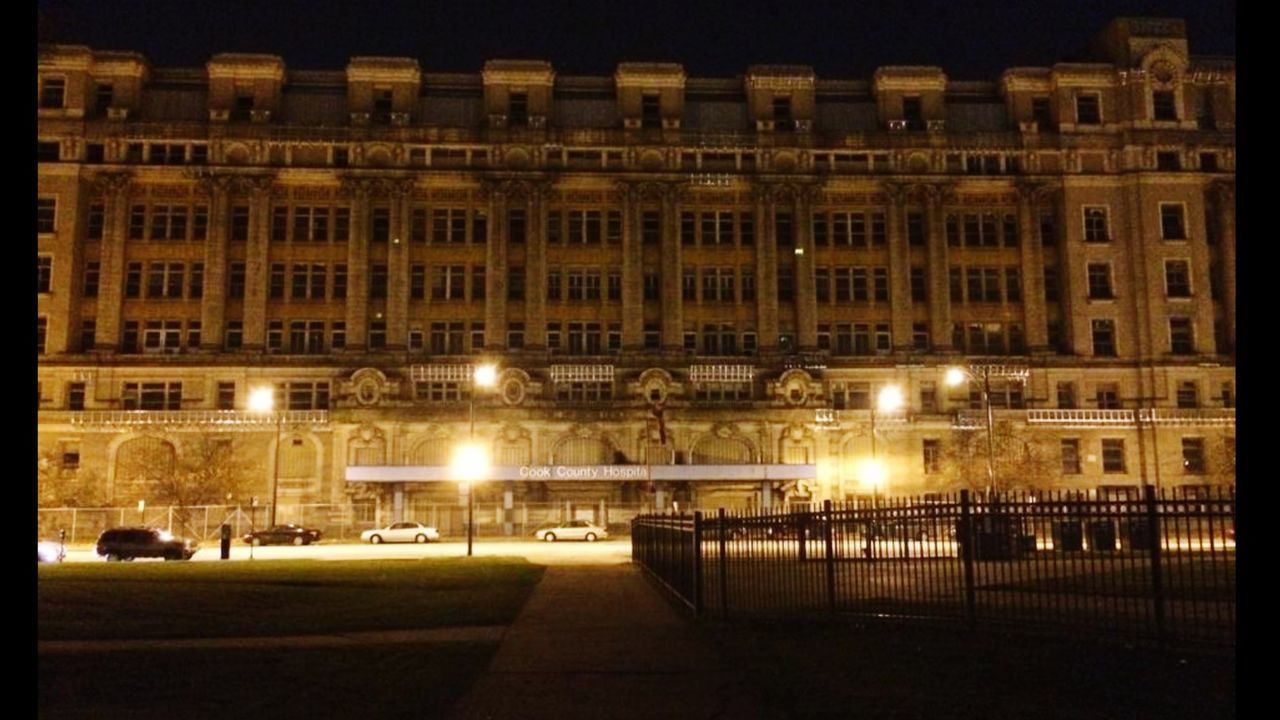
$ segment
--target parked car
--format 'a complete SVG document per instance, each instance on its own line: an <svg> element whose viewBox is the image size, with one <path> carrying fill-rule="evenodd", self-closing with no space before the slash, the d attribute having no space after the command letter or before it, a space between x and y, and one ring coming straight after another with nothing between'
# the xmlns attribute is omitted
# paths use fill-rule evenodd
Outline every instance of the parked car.
<svg viewBox="0 0 1280 720"><path fill-rule="evenodd" d="M361 532L361 540L375 544L386 542L409 542L424 543L432 541L439 541L440 537L437 528L426 526L417 522L397 522L385 527Z"/></svg>
<svg viewBox="0 0 1280 720"><path fill-rule="evenodd" d="M144 527L122 527L105 530L99 537L96 544L96 553L109 561L130 560L137 558L155 557L167 560L189 560L198 549L198 543L191 539L175 537L167 531Z"/></svg>
<svg viewBox="0 0 1280 720"><path fill-rule="evenodd" d="M63 544L57 541L38 541L38 563L54 563L63 561L65 557L65 548Z"/></svg>
<svg viewBox="0 0 1280 720"><path fill-rule="evenodd" d="M276 544L307 545L320 540L322 534L320 530L306 528L293 524L280 525L246 534L243 538L244 542L257 546L261 545Z"/></svg>
<svg viewBox="0 0 1280 720"><path fill-rule="evenodd" d="M607 531L603 528L584 520L567 520L548 524L536 530L534 534L537 539L542 541L551 542L558 540L583 540L590 542L609 537Z"/></svg>

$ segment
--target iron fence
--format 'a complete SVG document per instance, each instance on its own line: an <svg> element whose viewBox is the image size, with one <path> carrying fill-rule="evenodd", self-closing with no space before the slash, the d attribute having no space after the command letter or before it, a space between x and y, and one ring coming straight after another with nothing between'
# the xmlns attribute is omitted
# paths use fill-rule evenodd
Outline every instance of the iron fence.
<svg viewBox="0 0 1280 720"><path fill-rule="evenodd" d="M1022 493L976 498L966 491L939 499L895 498L866 503L814 506L783 513L732 512L643 515L632 521L633 558L698 613L733 615L781 615L817 611L847 613L863 617L929 618L980 624L1080 630L1104 635L1189 644L1235 645L1235 496L1233 487L1211 488L1194 499L1147 487L1139 498L1091 500L1072 492Z"/></svg>

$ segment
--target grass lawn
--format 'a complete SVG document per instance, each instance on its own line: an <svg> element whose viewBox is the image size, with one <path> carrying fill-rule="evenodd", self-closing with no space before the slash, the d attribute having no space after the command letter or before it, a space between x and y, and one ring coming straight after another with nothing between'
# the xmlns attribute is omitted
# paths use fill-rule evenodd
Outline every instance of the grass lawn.
<svg viewBox="0 0 1280 720"><path fill-rule="evenodd" d="M317 561L266 561L223 563L62 564L38 568L38 639L43 640L273 636L461 626L506 625L514 619L544 570L519 558L469 558L337 562ZM201 649L123 650L96 653L42 654L38 656L38 711L41 718L190 718L269 717L273 718L444 717L488 663L497 646L490 642L362 644L336 648Z"/></svg>
<svg viewBox="0 0 1280 720"><path fill-rule="evenodd" d="M265 561L222 563L133 563L40 565L38 571L38 636L40 640L273 636L359 631L507 624L514 618L544 570L520 558L473 558L465 560L443 558L370 561Z"/></svg>

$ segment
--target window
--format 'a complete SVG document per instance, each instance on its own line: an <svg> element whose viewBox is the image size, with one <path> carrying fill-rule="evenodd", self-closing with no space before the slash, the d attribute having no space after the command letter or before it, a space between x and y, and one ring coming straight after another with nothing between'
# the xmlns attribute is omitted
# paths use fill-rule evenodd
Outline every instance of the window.
<svg viewBox="0 0 1280 720"><path fill-rule="evenodd" d="M56 204L56 199L52 198L38 198L37 223L37 233L51 233L55 231Z"/></svg>
<svg viewBox="0 0 1280 720"><path fill-rule="evenodd" d="M642 242L646 245L656 245L660 244L661 238L661 217L659 212L646 211L642 213Z"/></svg>
<svg viewBox="0 0 1280 720"><path fill-rule="evenodd" d="M1172 91L1161 91L1157 90L1152 92L1153 108L1153 119L1157 121L1178 121L1178 116L1175 98L1175 93Z"/></svg>
<svg viewBox="0 0 1280 720"><path fill-rule="evenodd" d="M1062 439L1060 442L1061 470L1063 474L1072 475L1081 473L1079 447L1080 439Z"/></svg>
<svg viewBox="0 0 1280 720"><path fill-rule="evenodd" d="M174 320L149 320L144 323L143 342L143 353L175 353L180 351L181 345L181 334L182 322Z"/></svg>
<svg viewBox="0 0 1280 720"><path fill-rule="evenodd" d="M925 268L921 267L912 267L910 270L910 277L911 299L914 302L927 302L927 278Z"/></svg>
<svg viewBox="0 0 1280 720"><path fill-rule="evenodd" d="M293 226L292 241L297 242L326 242L328 238L328 231L330 212L328 207L294 207L293 212Z"/></svg>
<svg viewBox="0 0 1280 720"><path fill-rule="evenodd" d="M332 299L345 299L347 295L347 282L348 278L347 271L347 266L344 264L338 264L334 267L333 290Z"/></svg>
<svg viewBox="0 0 1280 720"><path fill-rule="evenodd" d="M81 351L88 352L92 350L96 343L96 320L92 319L85 319L81 321L80 344L79 346Z"/></svg>
<svg viewBox="0 0 1280 720"><path fill-rule="evenodd" d="M421 300L425 299L426 276L426 266L419 264L413 264L410 269L410 300Z"/></svg>
<svg viewBox="0 0 1280 720"><path fill-rule="evenodd" d="M331 323L331 337L330 346L331 350L336 351L345 349L345 342L346 336L345 321L336 321Z"/></svg>
<svg viewBox="0 0 1280 720"><path fill-rule="evenodd" d="M524 210L508 210L508 243L522 243L526 242L526 219ZM598 234L599 226L597 222L596 229Z"/></svg>
<svg viewBox="0 0 1280 720"><path fill-rule="evenodd" d="M227 293L229 299L241 299L245 297L246 279L246 263L242 262L234 262L229 264L228 273L228 286Z"/></svg>
<svg viewBox="0 0 1280 720"><path fill-rule="evenodd" d="M92 203L89 207L87 215L86 232L85 239L94 240L101 240L103 236L105 224L105 207L103 203Z"/></svg>
<svg viewBox="0 0 1280 720"><path fill-rule="evenodd" d="M1187 474L1203 474L1207 471L1203 437L1185 437L1181 439L1183 471Z"/></svg>
<svg viewBox="0 0 1280 720"><path fill-rule="evenodd" d="M42 84L40 95L40 109L60 109L64 107L65 101L65 96L66 82L64 78L45 78Z"/></svg>
<svg viewBox="0 0 1280 720"><path fill-rule="evenodd" d="M923 439L923 466L925 474L935 474L940 472L941 448L941 442L937 439Z"/></svg>
<svg viewBox="0 0 1280 720"><path fill-rule="evenodd" d="M250 219L250 208L247 206L233 206L231 216L231 225L230 240L235 241L247 241L249 237Z"/></svg>
<svg viewBox="0 0 1280 720"><path fill-rule="evenodd" d="M788 97L774 97L772 101L773 119L775 126L775 130L784 131L789 131L794 129L794 124L792 118L792 110L791 99Z"/></svg>
<svg viewBox="0 0 1280 720"><path fill-rule="evenodd" d="M183 295L184 276L185 272L183 263L173 263L153 262L149 264L146 294L147 298L181 299Z"/></svg>
<svg viewBox="0 0 1280 720"><path fill-rule="evenodd" d="M386 332L386 321L374 320L369 323L368 347L370 351L381 351L386 349L386 343L387 337Z"/></svg>
<svg viewBox="0 0 1280 720"><path fill-rule="evenodd" d="M1043 281L1044 279L1045 298L1046 302L1055 302L1059 301L1060 293L1058 278L1058 272L1056 267L1045 267Z"/></svg>
<svg viewBox="0 0 1280 720"><path fill-rule="evenodd" d="M1199 406L1198 391L1198 385L1193 381L1183 381L1178 384L1176 396L1177 407L1183 409L1197 408Z"/></svg>
<svg viewBox="0 0 1280 720"><path fill-rule="evenodd" d="M323 264L294 264L292 267L291 300L324 300L327 273L326 268Z"/></svg>
<svg viewBox="0 0 1280 720"><path fill-rule="evenodd" d="M1084 217L1084 238L1085 242L1105 243L1110 241L1108 222L1108 212L1106 207L1084 207L1083 211Z"/></svg>
<svg viewBox="0 0 1280 720"><path fill-rule="evenodd" d="M641 117L641 127L644 129L660 129L662 125L660 114L660 96L656 94L642 94Z"/></svg>
<svg viewBox="0 0 1280 720"><path fill-rule="evenodd" d="M508 124L512 126L528 125L528 98L527 93L521 92L512 92L509 94L508 111Z"/></svg>
<svg viewBox="0 0 1280 720"><path fill-rule="evenodd" d="M376 263L370 265L370 274L369 297L375 299L386 299L388 292L388 266L384 263Z"/></svg>
<svg viewBox="0 0 1280 720"><path fill-rule="evenodd" d="M1179 203L1160 203L1160 210L1162 238L1166 240L1186 240L1185 207Z"/></svg>
<svg viewBox="0 0 1280 720"><path fill-rule="evenodd" d="M792 216L790 212L777 212L775 215L775 238L778 246L789 246L794 245L795 237L794 239Z"/></svg>
<svg viewBox="0 0 1280 720"><path fill-rule="evenodd" d="M129 262L126 267L126 274L124 292L124 297L132 299L141 297L142 273L142 262Z"/></svg>
<svg viewBox="0 0 1280 720"><path fill-rule="evenodd" d="M1005 281L1006 301L1012 303L1021 302L1022 298L1022 290L1020 270L1012 267L1007 267L1005 270Z"/></svg>
<svg viewBox="0 0 1280 720"><path fill-rule="evenodd" d="M1227 408L1234 408L1235 406L1233 383L1229 381L1222 383L1220 396L1221 398L1222 407Z"/></svg>
<svg viewBox="0 0 1280 720"><path fill-rule="evenodd" d="M1218 172L1219 168L1218 157L1217 153L1211 152L1201 152L1199 156L1201 172Z"/></svg>
<svg viewBox="0 0 1280 720"><path fill-rule="evenodd" d="M142 383L130 382L124 384L121 400L123 409L128 410L180 410L182 397L182 382L146 382Z"/></svg>
<svg viewBox="0 0 1280 720"><path fill-rule="evenodd" d="M794 300L794 282L793 267L777 267L777 298L778 302L789 302Z"/></svg>
<svg viewBox="0 0 1280 720"><path fill-rule="evenodd" d="M924 124L922 106L922 99L918 96L904 96L902 99L902 108L903 116L908 130L924 130Z"/></svg>
<svg viewBox="0 0 1280 720"><path fill-rule="evenodd" d="M1117 438L1110 438L1101 440L1103 473L1125 473L1125 455L1124 440Z"/></svg>
<svg viewBox="0 0 1280 720"><path fill-rule="evenodd" d="M508 274L508 300L524 300L525 296L525 275L523 267L514 267L509 269Z"/></svg>
<svg viewBox="0 0 1280 720"><path fill-rule="evenodd" d="M516 350L523 349L525 345L525 328L523 322L509 322L507 332L507 345L508 349Z"/></svg>
<svg viewBox="0 0 1280 720"><path fill-rule="evenodd" d="M1033 97L1031 101L1031 110L1032 120L1037 123L1038 129L1045 130L1053 127L1050 98L1046 97Z"/></svg>
<svg viewBox="0 0 1280 720"><path fill-rule="evenodd" d="M336 242L345 242L349 240L350 232L350 209L345 207L341 207L334 210L334 225L333 240Z"/></svg>
<svg viewBox="0 0 1280 720"><path fill-rule="evenodd" d="M607 299L611 301L620 301L622 294L622 276L620 271L610 270L607 276ZM731 299L732 295L732 275L729 276L729 287L728 294Z"/></svg>
<svg viewBox="0 0 1280 720"><path fill-rule="evenodd" d="M1185 260L1166 260L1165 268L1166 296L1172 298L1187 298L1191 296L1189 263Z"/></svg>
<svg viewBox="0 0 1280 720"><path fill-rule="evenodd" d="M1171 354L1182 355L1189 355L1195 353L1193 327L1191 318L1183 317L1169 317L1170 348Z"/></svg>
<svg viewBox="0 0 1280 720"><path fill-rule="evenodd" d="M52 257L42 255L37 258L38 271L37 286L37 293L42 294L51 292Z"/></svg>
<svg viewBox="0 0 1280 720"><path fill-rule="evenodd" d="M48 325L48 318L40 317L38 318L37 341L38 348L37 350L38 354L45 354L46 340Z"/></svg>
<svg viewBox="0 0 1280 720"><path fill-rule="evenodd" d="M226 350L231 351L235 351L241 349L243 345L243 322L239 320L232 320L227 323L224 342Z"/></svg>
<svg viewBox="0 0 1280 720"><path fill-rule="evenodd" d="M389 124L393 106L393 94L391 89L380 89L374 91L373 113L372 116L373 122L380 124Z"/></svg>
<svg viewBox="0 0 1280 720"><path fill-rule="evenodd" d="M928 327L927 323L913 323L912 330L912 341L913 349L919 352L928 352L930 349L930 341Z"/></svg>
<svg viewBox="0 0 1280 720"><path fill-rule="evenodd" d="M483 266L472 266L471 293L471 298L473 301L484 300L486 296L486 268Z"/></svg>
<svg viewBox="0 0 1280 720"><path fill-rule="evenodd" d="M217 409L222 410L235 410L236 390L235 382L218 382L217 387Z"/></svg>
<svg viewBox="0 0 1280 720"><path fill-rule="evenodd" d="M741 281L741 287L740 292L742 301L754 301L756 298L756 285L755 268L748 266L742 268L740 279Z"/></svg>
<svg viewBox="0 0 1280 720"><path fill-rule="evenodd" d="M86 146L86 153L85 162L91 164L102 164L105 160L105 145L101 143L88 143Z"/></svg>
<svg viewBox="0 0 1280 720"><path fill-rule="evenodd" d="M1077 124L1086 125L1095 125L1101 123L1099 95L1095 94L1081 94L1076 96L1076 118Z"/></svg>
<svg viewBox="0 0 1280 720"><path fill-rule="evenodd" d="M1121 409L1121 404L1118 387L1115 383L1101 383L1096 387L1095 394L1095 399L1098 409Z"/></svg>
<svg viewBox="0 0 1280 720"><path fill-rule="evenodd" d="M204 267L204 263L192 263L190 273L190 279L188 287L188 297L192 299L198 299L203 297L203 289Z"/></svg>
<svg viewBox="0 0 1280 720"><path fill-rule="evenodd" d="M80 411L84 410L86 387L86 382L72 382L68 384L67 393L67 410Z"/></svg>
<svg viewBox="0 0 1280 720"><path fill-rule="evenodd" d="M1075 385L1073 382L1058 382L1056 386L1057 407L1061 409L1074 409L1077 407Z"/></svg>
<svg viewBox="0 0 1280 720"><path fill-rule="evenodd" d="M682 277L682 299L686 301L696 302L697 298L697 278L695 269L690 268L685 270Z"/></svg>
<svg viewBox="0 0 1280 720"><path fill-rule="evenodd" d="M1096 319L1091 322L1092 330L1093 354L1096 356L1115 357L1117 353L1114 321L1109 319Z"/></svg>
<svg viewBox="0 0 1280 720"><path fill-rule="evenodd" d="M1114 299L1111 281L1111 269L1109 264L1103 263L1089 263L1087 267L1089 299Z"/></svg>
<svg viewBox="0 0 1280 720"><path fill-rule="evenodd" d="M1179 153L1171 151L1161 151L1156 153L1156 170L1164 172L1173 171L1177 171L1181 170L1181 158Z"/></svg>
<svg viewBox="0 0 1280 720"><path fill-rule="evenodd" d="M269 299L283 299L285 295L285 269L286 267L284 263L274 263L270 265L269 282Z"/></svg>
<svg viewBox="0 0 1280 720"><path fill-rule="evenodd" d="M60 144L57 142L37 142L37 162L56 162L60 160Z"/></svg>
<svg viewBox="0 0 1280 720"><path fill-rule="evenodd" d="M371 242L378 243L387 243L390 239L390 210L387 208L374 208L372 212Z"/></svg>

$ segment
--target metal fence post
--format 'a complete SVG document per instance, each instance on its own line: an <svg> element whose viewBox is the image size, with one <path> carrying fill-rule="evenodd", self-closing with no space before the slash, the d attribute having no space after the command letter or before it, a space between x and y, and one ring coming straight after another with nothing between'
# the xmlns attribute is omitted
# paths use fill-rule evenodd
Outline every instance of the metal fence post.
<svg viewBox="0 0 1280 720"><path fill-rule="evenodd" d="M832 511L832 504L830 498L823 501L824 534L825 552L826 590L829 611L834 613L836 609L836 593L834 547L834 533Z"/></svg>
<svg viewBox="0 0 1280 720"><path fill-rule="evenodd" d="M725 508L721 507L717 509L718 527L718 544L719 566L718 570L720 594L721 614L723 620L728 618L729 607L727 591L727 550L726 546L727 524Z"/></svg>
<svg viewBox="0 0 1280 720"><path fill-rule="evenodd" d="M702 575L701 549L702 535L702 511L695 511L693 515L693 556L692 560L693 572L693 582L692 593L693 607L695 616L700 616L703 610Z"/></svg>
<svg viewBox="0 0 1280 720"><path fill-rule="evenodd" d="M1148 540L1150 549L1151 576L1156 628L1158 639L1162 646L1166 640L1165 619L1165 602L1161 563L1161 534L1158 525L1158 518L1155 493L1155 488L1149 484L1143 487L1146 508Z"/></svg>
<svg viewBox="0 0 1280 720"><path fill-rule="evenodd" d="M964 571L966 615L970 626L976 624L976 597L974 575L974 537L971 510L970 491L966 489L960 491L961 513L960 530L958 540L960 544L961 555Z"/></svg>

